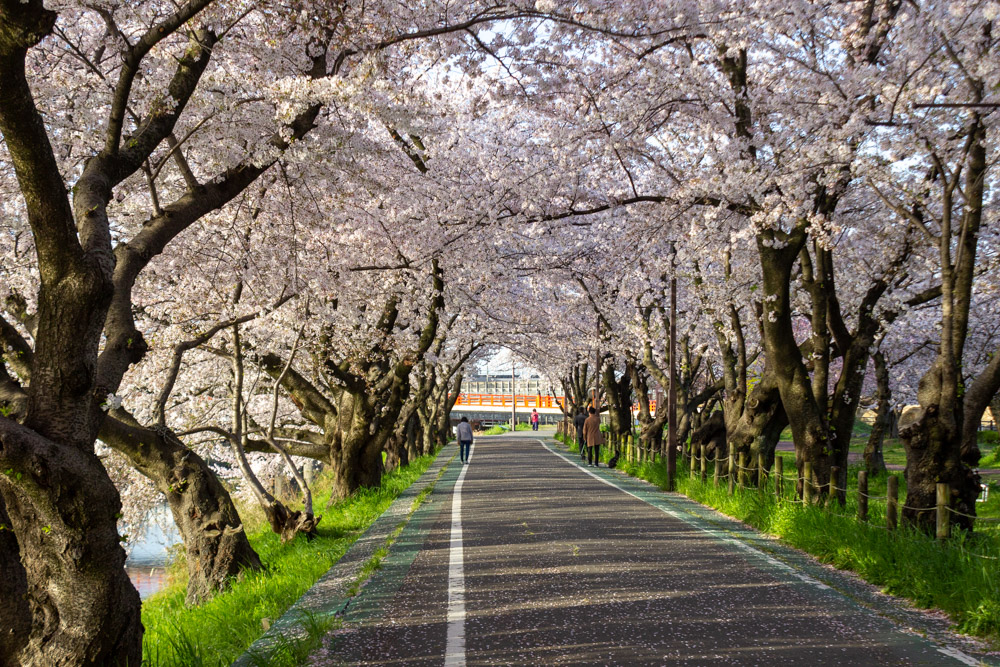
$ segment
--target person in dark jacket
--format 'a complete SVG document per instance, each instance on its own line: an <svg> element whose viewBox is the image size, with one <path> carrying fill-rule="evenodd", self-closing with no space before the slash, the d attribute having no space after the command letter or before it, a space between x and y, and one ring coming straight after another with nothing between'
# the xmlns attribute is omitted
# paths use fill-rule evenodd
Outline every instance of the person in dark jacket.
<svg viewBox="0 0 1000 667"><path fill-rule="evenodd" d="M586 419L586 415L582 407L574 418L574 425L576 429L576 438L581 458L582 459L586 459L586 445L583 433L584 426Z"/></svg>
<svg viewBox="0 0 1000 667"><path fill-rule="evenodd" d="M595 408L590 406L589 415L584 424L584 438L587 446L588 454L588 464L593 467L599 467L599 450L604 438L603 434L600 430L600 418Z"/></svg>
<svg viewBox="0 0 1000 667"><path fill-rule="evenodd" d="M460 452L460 459L463 464L468 463L470 454L471 446L473 442L473 432L466 416L463 416L456 429L456 436L459 442Z"/></svg>

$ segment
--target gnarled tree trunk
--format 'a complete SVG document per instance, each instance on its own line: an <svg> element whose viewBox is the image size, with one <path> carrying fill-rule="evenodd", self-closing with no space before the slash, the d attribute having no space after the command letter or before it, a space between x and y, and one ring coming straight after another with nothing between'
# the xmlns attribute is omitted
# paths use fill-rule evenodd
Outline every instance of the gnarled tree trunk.
<svg viewBox="0 0 1000 667"><path fill-rule="evenodd" d="M951 507L965 514L975 516L975 501L980 491L979 477L972 467L978 463L979 456L978 449L966 459L957 443L959 439L958 421L954 410L942 410L949 402L942 400L939 375L940 359L921 380L918 395L919 406L905 410L900 421L900 434L906 452L907 462L905 473L907 493L902 515L906 523L923 527L928 531L935 525L936 483L947 483L951 489ZM958 515L951 518L955 523L966 528L972 528L971 520Z"/></svg>
<svg viewBox="0 0 1000 667"><path fill-rule="evenodd" d="M619 379L615 377L615 370L610 361L602 369L602 379L608 403L609 434L608 443L610 452L617 453L620 443L621 436L631 432L631 397L632 393L631 376L632 362L626 362L626 370Z"/></svg>
<svg viewBox="0 0 1000 667"><path fill-rule="evenodd" d="M745 401L735 391L732 400L728 397L723 402L726 430L726 457L730 449L734 452L736 464L739 465L740 455L746 455L747 467L753 470L741 471L748 483L755 484L759 473L757 457L763 453L765 469L770 469L774 461L775 451L781 432L788 423L776 378L766 369L761 379L750 391Z"/></svg>
<svg viewBox="0 0 1000 667"><path fill-rule="evenodd" d="M883 447L884 438L890 426L890 422L893 416L892 408L890 404L891 396L888 369L883 353L879 351L872 356L874 365L877 388L876 393L876 416L863 455L864 464L868 475L872 477L886 474L887 471L884 458Z"/></svg>
<svg viewBox="0 0 1000 667"><path fill-rule="evenodd" d="M117 410L104 423L100 434L101 440L128 457L136 469L148 477L165 496L184 544L188 575L186 603L196 604L209 598L226 587L229 581L246 569L255 570L262 568L260 559L248 541L241 520L228 492L204 460L187 447L168 431L155 431L141 426L123 410Z"/></svg>
<svg viewBox="0 0 1000 667"><path fill-rule="evenodd" d="M345 498L361 487L375 487L379 485L384 469L381 453L388 438L388 432L381 439L371 432L376 422L376 408L365 395L355 395L345 391L338 397L335 436L331 450L331 456L334 473L334 484L331 500ZM399 414L397 409L390 418Z"/></svg>
<svg viewBox="0 0 1000 667"><path fill-rule="evenodd" d="M33 430L0 417L0 440L5 460L18 463L13 469L17 484L6 475L0 475L0 493L20 549L29 608L30 632L17 659L20 665L100 664L118 665L139 664L142 628L139 618L139 596L124 570L125 556L116 528L121 506L119 494L95 454L51 442Z"/></svg>

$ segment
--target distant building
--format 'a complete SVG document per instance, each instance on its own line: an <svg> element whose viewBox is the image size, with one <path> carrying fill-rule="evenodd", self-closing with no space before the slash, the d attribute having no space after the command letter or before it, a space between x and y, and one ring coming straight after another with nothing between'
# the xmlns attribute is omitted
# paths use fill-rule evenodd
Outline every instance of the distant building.
<svg viewBox="0 0 1000 667"><path fill-rule="evenodd" d="M479 374L465 377L461 386L461 392L468 394L483 394L508 395L512 393L511 380L511 374ZM551 386L550 383L537 375L529 376L515 376L514 381L514 393L521 395L540 395L544 396L553 395L562 395L562 390Z"/></svg>

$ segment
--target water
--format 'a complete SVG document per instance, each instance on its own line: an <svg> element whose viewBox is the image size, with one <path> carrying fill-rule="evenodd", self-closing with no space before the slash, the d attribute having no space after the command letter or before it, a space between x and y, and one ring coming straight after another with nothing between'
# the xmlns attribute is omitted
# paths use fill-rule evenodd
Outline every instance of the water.
<svg viewBox="0 0 1000 667"><path fill-rule="evenodd" d="M133 585L139 593L141 599L144 600L154 593L160 590L166 584L166 572L164 568L133 566L126 566L126 571Z"/></svg>
<svg viewBox="0 0 1000 667"><path fill-rule="evenodd" d="M133 546L125 565L130 578L143 600L162 588L166 580L165 566L168 562L169 548L181 542L181 536L174 522L168 505L165 503L153 509L145 518L139 534L132 542Z"/></svg>

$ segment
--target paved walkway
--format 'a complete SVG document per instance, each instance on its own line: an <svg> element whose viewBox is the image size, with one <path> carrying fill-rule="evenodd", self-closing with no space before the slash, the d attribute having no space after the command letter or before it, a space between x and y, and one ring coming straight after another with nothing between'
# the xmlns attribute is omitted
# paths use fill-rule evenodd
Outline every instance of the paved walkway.
<svg viewBox="0 0 1000 667"><path fill-rule="evenodd" d="M470 466L453 461L422 513L408 524L383 566L348 609L344 623L319 664L410 665L675 664L942 665L980 664L959 649L941 628L922 627L924 616L895 606L867 587L841 592L857 583L674 494L665 494L616 472L580 467L578 459L526 434L477 440Z"/></svg>

